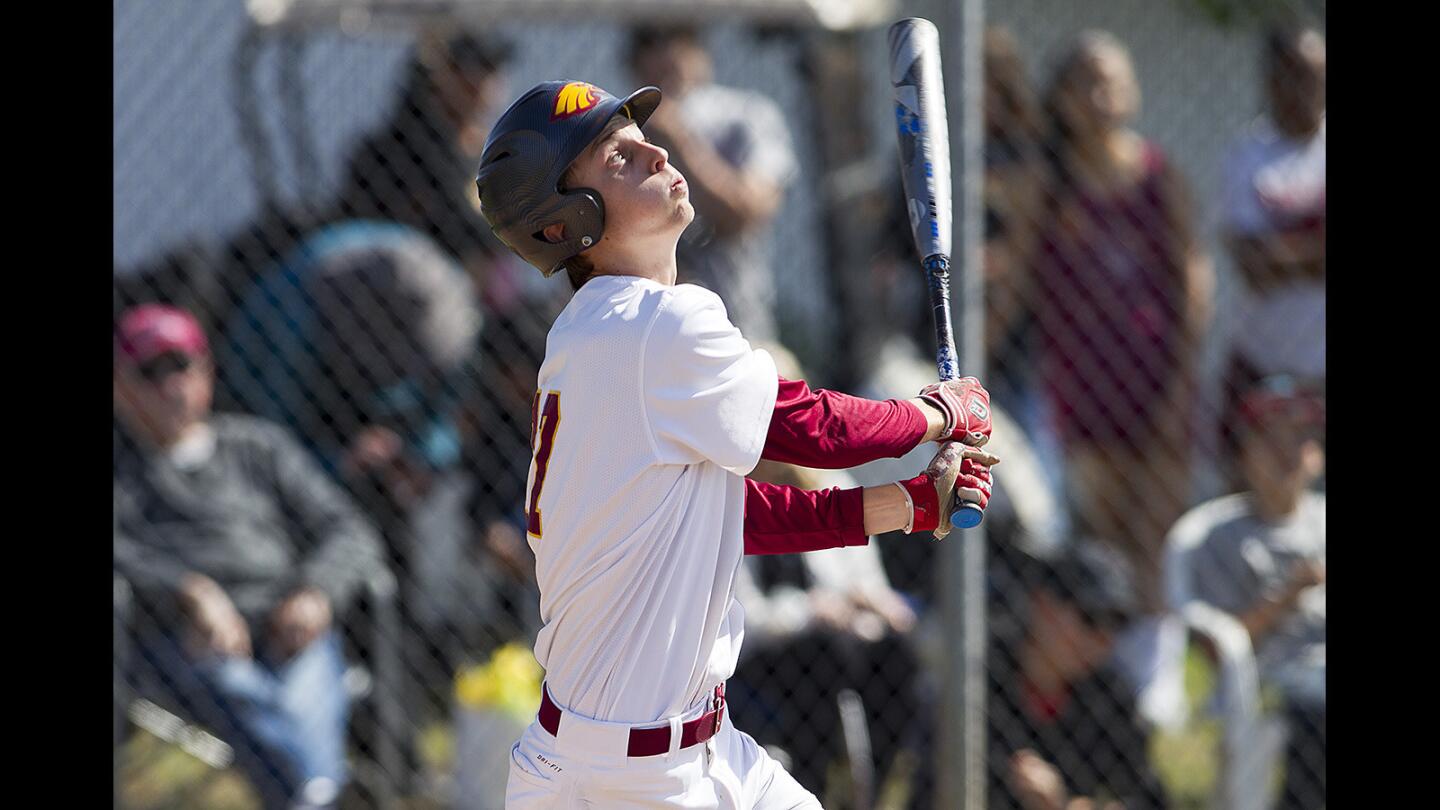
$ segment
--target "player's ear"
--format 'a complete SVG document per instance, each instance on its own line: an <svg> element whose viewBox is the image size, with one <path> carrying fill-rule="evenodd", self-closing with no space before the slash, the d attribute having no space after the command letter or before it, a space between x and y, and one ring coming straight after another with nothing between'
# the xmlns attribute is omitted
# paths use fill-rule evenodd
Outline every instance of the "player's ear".
<svg viewBox="0 0 1440 810"><path fill-rule="evenodd" d="M555 244L564 241L564 224L557 222L547 226L542 231L543 237L550 243Z"/></svg>

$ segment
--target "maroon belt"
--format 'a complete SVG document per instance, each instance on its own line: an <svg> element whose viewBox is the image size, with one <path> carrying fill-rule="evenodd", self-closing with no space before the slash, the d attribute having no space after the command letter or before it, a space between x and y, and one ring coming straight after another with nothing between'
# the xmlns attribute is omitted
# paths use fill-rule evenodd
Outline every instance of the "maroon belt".
<svg viewBox="0 0 1440 810"><path fill-rule="evenodd" d="M715 687L711 710L701 716L682 725L680 748L686 748L709 740L717 734L723 716L724 704L724 684ZM670 749L670 726L661 727L633 728L629 731L627 755L631 757L653 756L668 753ZM553 736L557 737L562 711L550 698L547 689L542 688L542 700L538 717L541 726Z"/></svg>

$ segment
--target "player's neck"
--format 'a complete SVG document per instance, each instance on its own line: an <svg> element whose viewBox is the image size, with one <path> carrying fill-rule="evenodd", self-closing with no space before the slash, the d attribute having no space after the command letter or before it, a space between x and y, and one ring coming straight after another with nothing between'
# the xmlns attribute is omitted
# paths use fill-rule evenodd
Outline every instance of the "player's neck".
<svg viewBox="0 0 1440 810"><path fill-rule="evenodd" d="M653 245L629 248L613 244L605 245L607 249L603 254L595 257L596 270L594 275L609 275L632 276L650 279L666 286L673 286L676 281L676 243L670 243L667 248L658 248Z"/></svg>

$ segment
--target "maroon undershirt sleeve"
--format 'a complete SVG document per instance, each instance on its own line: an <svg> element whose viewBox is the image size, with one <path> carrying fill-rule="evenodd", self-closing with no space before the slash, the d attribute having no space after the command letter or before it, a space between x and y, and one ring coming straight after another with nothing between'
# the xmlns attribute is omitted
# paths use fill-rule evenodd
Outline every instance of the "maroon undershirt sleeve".
<svg viewBox="0 0 1440 810"><path fill-rule="evenodd" d="M882 458L903 456L922 441L929 427L925 415L911 403L901 400L876 401L827 390L811 390L804 381L790 381L782 377L762 456L768 460L820 469L840 469L852 467Z"/></svg>
<svg viewBox="0 0 1440 810"><path fill-rule="evenodd" d="M814 491L791 486L758 482L747 478L744 518L744 555L796 553L845 546L867 545L869 540L864 530L863 488L836 488Z"/></svg>

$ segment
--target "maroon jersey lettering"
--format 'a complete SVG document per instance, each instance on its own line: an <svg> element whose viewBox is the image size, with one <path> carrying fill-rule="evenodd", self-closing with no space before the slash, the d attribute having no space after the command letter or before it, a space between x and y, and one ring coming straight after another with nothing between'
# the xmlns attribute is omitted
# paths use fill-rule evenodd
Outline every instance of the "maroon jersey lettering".
<svg viewBox="0 0 1440 810"><path fill-rule="evenodd" d="M527 530L530 536L540 540L542 533L541 513L538 504L553 447L554 436L560 420L560 394L556 391L547 392L542 410L539 405L541 393L537 390L532 409L531 441L534 452L534 476L529 499L527 514Z"/></svg>

